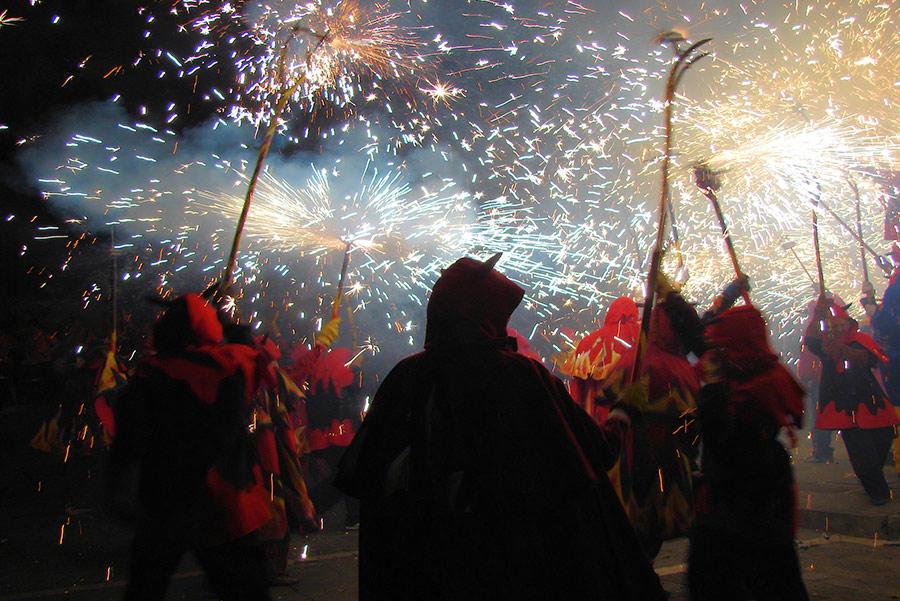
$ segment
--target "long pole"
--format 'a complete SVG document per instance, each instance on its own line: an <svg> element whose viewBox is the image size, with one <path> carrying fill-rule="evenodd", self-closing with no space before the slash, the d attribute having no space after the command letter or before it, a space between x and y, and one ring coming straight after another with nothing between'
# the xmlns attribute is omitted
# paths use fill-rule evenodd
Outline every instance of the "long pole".
<svg viewBox="0 0 900 601"><path fill-rule="evenodd" d="M863 243L863 235L861 221L861 215L860 196L858 187L852 179L848 179L849 184L854 193L855 198L856 220L856 228L858 239L860 243L860 257L864 283L870 283L869 275L866 257L866 252Z"/></svg>
<svg viewBox="0 0 900 601"><path fill-rule="evenodd" d="M651 316L655 300L655 292L661 260L666 221L667 203L669 196L669 171L671 159L672 135L672 115L675 92L682 76L692 64L707 55L703 54L692 56L699 47L709 42L710 38L694 43L682 52L678 47L678 43L684 40L678 33L670 32L660 37L660 40L672 43L676 54L676 60L671 69L667 78L664 100L664 124L665 132L663 160L660 179L661 185L658 210L658 225L655 243L652 253L642 316L640 335L637 342L638 346L630 380L635 381L640 375L651 323Z"/></svg>
<svg viewBox="0 0 900 601"><path fill-rule="evenodd" d="M820 201L821 189L817 183L817 189L813 202L814 208L812 212L813 240L817 270L819 290L820 297L824 297L826 291L820 249L817 210Z"/></svg>
<svg viewBox="0 0 900 601"><path fill-rule="evenodd" d="M729 229L728 229L721 206L716 193L720 186L718 175L704 163L699 163L692 168L696 185L700 188L711 203L720 226L721 232L737 278L742 279L744 275L740 267ZM747 304L750 304L749 294L745 287L742 291L742 296Z"/></svg>
<svg viewBox="0 0 900 601"><path fill-rule="evenodd" d="M299 87L306 79L305 72L298 77L294 83L282 91L275 105L260 148L254 170L250 179L226 266L222 284L219 288L219 294L225 295L232 279L234 267L242 235L256 186L262 167L269 152L278 126L278 122L290 99ZM283 79L287 60L287 53L290 42L300 33L310 31L296 27L289 38L283 45L279 59L278 70ZM328 33L318 36L318 43L307 52L306 62L308 66L312 57L328 38Z"/></svg>
<svg viewBox="0 0 900 601"><path fill-rule="evenodd" d="M241 213L238 220L220 291L224 295L231 282L242 235L260 173L266 158L269 153L280 118L290 98L300 84L303 78L301 78L280 96L275 107L269 124L265 132L252 175L249 182Z"/></svg>
<svg viewBox="0 0 900 601"><path fill-rule="evenodd" d="M117 320L118 275L117 256L115 240L115 227L111 226L111 253L112 257L111 290L112 329L112 339L113 351L115 351L116 338L117 332Z"/></svg>
<svg viewBox="0 0 900 601"><path fill-rule="evenodd" d="M781 245L784 250L789 250L795 258L808 278L811 284L816 288L817 284L815 280L799 256L794 249L795 243L791 242L787 242Z"/></svg>
<svg viewBox="0 0 900 601"><path fill-rule="evenodd" d="M345 248L338 286L335 298L332 307L332 319L339 317L340 310L340 306L344 289L347 271L348 271L349 262L353 241L347 241Z"/></svg>
<svg viewBox="0 0 900 601"><path fill-rule="evenodd" d="M736 253L720 204L716 195L711 189L706 189L705 194L711 202L718 220L726 247L729 255L737 278L740 279L745 277L740 267ZM745 287L742 292L742 296L746 304L750 305L750 297Z"/></svg>
<svg viewBox="0 0 900 601"><path fill-rule="evenodd" d="M890 274L891 270L883 264L882 258L870 245L866 243L861 234L849 225L833 209L817 198L813 203L814 208L818 209L820 207L824 209L858 242L862 250L869 253L876 260L876 264L882 267L886 274Z"/></svg>

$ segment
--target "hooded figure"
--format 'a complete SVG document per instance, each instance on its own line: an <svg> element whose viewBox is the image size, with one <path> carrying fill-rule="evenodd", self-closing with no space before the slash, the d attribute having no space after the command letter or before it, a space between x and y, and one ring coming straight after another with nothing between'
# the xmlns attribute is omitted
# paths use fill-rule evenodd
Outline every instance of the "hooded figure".
<svg viewBox="0 0 900 601"><path fill-rule="evenodd" d="M888 359L881 347L868 335L858 331L857 322L848 316L845 309L826 299L820 299L815 308L815 317L806 330L803 345L823 361L816 418L816 428L830 430L840 430L852 467L874 505L883 505L890 500L890 490L884 477L883 466L894 436L893 427L898 423L898 419L874 370Z"/></svg>
<svg viewBox="0 0 900 601"><path fill-rule="evenodd" d="M608 475L647 554L655 558L664 540L686 535L690 525L692 500L691 477L695 455L694 434L688 426L700 384L695 371L686 358L686 346L693 350L691 342L701 327L695 310L679 295L669 288L661 294L662 299L653 312L647 355L644 365L648 383L648 401L632 421L632 429L626 432L620 454ZM599 424L604 424L611 409L621 398L632 373L640 328L637 305L630 298L620 297L610 305L603 326L583 339L563 366L562 371L573 377L568 384L573 397Z"/></svg>
<svg viewBox="0 0 900 601"><path fill-rule="evenodd" d="M637 305L631 298L619 297L611 303L605 317L603 326L581 340L573 353L569 354L561 369L564 373L572 378L569 382L570 394L597 423L604 423L612 406L616 401L616 395L607 393L620 387L630 373L634 360L640 327Z"/></svg>
<svg viewBox="0 0 900 601"><path fill-rule="evenodd" d="M425 351L401 361L383 382L360 429L342 461L337 485L363 502L360 529L360 600L610 600L665 599L664 593L638 542L604 473L615 459L615 436L607 436L569 397L562 383L536 361L515 352L514 339L507 336L507 321L525 294L521 288L493 269L493 265L464 257L445 270L435 285L428 306Z"/></svg>
<svg viewBox="0 0 900 601"><path fill-rule="evenodd" d="M697 404L702 442L702 478L695 493L695 520L690 543L688 577L692 601L717 601L721 599L779 599L787 601L808 600L794 544L796 500L790 456L776 437L782 429L800 428L804 409L802 388L769 347L765 322L756 307L744 305L724 312L704 329L708 350L700 357L705 379Z"/></svg>
<svg viewBox="0 0 900 601"><path fill-rule="evenodd" d="M116 493L130 464L138 467L138 499L140 507L132 549L131 575L124 599L163 599L169 581L185 551L192 550L221 599L268 599L265 581L265 558L252 536L270 517L268 498L254 454L248 428L253 394L258 386L257 351L244 345L222 344L223 331L214 309L198 295L185 295L173 301L153 329L154 354L139 365L115 406L117 430L110 457L110 488Z"/></svg>

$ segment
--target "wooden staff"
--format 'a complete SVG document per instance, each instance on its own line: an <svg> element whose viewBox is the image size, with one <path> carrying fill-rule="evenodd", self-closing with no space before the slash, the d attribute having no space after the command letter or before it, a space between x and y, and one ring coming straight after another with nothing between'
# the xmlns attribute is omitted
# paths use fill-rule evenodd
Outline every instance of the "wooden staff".
<svg viewBox="0 0 900 601"><path fill-rule="evenodd" d="M817 287L817 283L807 268L794 249L797 243L789 241L782 244L782 249L790 251L805 273L813 287Z"/></svg>
<svg viewBox="0 0 900 601"><path fill-rule="evenodd" d="M704 163L699 163L692 168L696 185L701 189L706 197L710 200L719 223L724 241L734 269L736 277L741 281L745 277L740 268L736 253L716 192L722 186L718 175ZM741 293L746 304L750 306L750 298L745 286Z"/></svg>
<svg viewBox="0 0 900 601"><path fill-rule="evenodd" d="M115 227L111 226L111 233L110 251L112 256L111 265L112 270L111 277L111 291L112 331L111 336L114 352L116 342L118 317L117 313L118 295L118 274L117 253L115 245Z"/></svg>
<svg viewBox="0 0 900 601"><path fill-rule="evenodd" d="M339 317L341 302L345 284L346 276L348 270L350 255L353 243L352 241L346 242L342 265L337 291L332 307L332 320Z"/></svg>
<svg viewBox="0 0 900 601"><path fill-rule="evenodd" d="M638 347L631 375L632 382L638 378L642 367L643 356L646 350L646 339L649 333L652 311L655 299L655 292L661 260L666 221L667 201L669 197L669 168L671 160L672 132L672 112L675 94L678 85L685 72L697 61L705 57L708 53L695 54L697 50L712 39L708 37L693 44L683 51L679 47L679 43L685 41L682 35L675 32L665 32L658 37L659 42L672 44L676 59L670 70L666 84L664 100L664 116L665 138L664 154L661 172L661 188L658 211L658 226L656 239L651 258L641 324L641 331L638 341Z"/></svg>
<svg viewBox="0 0 900 601"><path fill-rule="evenodd" d="M236 228L222 283L219 289L220 296L226 294L231 282L237 254L253 196L262 167L269 152L278 126L278 122L290 99L306 79L305 71L295 82L283 90L277 100L269 123L265 132L254 169L249 182L242 209ZM286 70L288 47L299 33L312 33L306 28L294 28L281 50L278 63L279 80L286 81ZM318 41L316 45L307 52L306 61L308 67L313 56L325 42L328 37L327 31L324 35L317 35Z"/></svg>
<svg viewBox="0 0 900 601"><path fill-rule="evenodd" d="M891 269L884 260L884 258L875 251L870 245L866 243L860 232L858 232L853 228L830 207L819 198L821 191L819 188L816 198L812 203L815 211L821 207L838 222L839 225L859 243L862 252L868 252L875 260L876 264L884 270L887 275L890 275Z"/></svg>
<svg viewBox="0 0 900 601"><path fill-rule="evenodd" d="M820 297L824 298L826 291L820 249L817 212L819 205L821 193L821 188L818 183L816 185L817 189L814 196L812 216L813 236L813 240L817 269L819 293Z"/></svg>
<svg viewBox="0 0 900 601"><path fill-rule="evenodd" d="M864 241L861 222L861 215L860 196L858 187L852 179L848 178L848 183L853 191L855 198L856 220L856 228L858 239L860 243L860 257L863 276L863 282L871 287L866 257L866 251L863 242Z"/></svg>

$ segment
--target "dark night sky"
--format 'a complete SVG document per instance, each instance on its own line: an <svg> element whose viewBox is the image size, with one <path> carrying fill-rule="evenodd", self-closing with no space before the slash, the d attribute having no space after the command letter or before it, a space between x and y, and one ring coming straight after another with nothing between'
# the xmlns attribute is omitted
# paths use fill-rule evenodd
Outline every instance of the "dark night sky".
<svg viewBox="0 0 900 601"><path fill-rule="evenodd" d="M117 0L46 0L34 7L23 1L9 9L9 16L25 17L24 21L0 28L0 67L5 84L0 87L0 123L9 128L0 132L0 195L3 217L14 213L17 218L10 222L0 222L0 274L6 283L0 298L13 299L34 294L38 282L27 273L31 265L59 261L59 249L49 245L44 253L40 249L30 248L28 261L19 258L21 245L32 239L36 225L60 225L19 168L16 157L22 139L30 140L49 132L54 116L75 105L108 99L119 92L123 95L120 102L132 116L137 116L142 105L149 107L151 112L173 99L189 98L194 79L156 78L155 49L164 46L179 54L189 54L195 39L177 32L185 16L175 17L168 13L165 0L149 3L156 20L150 40L144 37L147 13L140 10L148 3ZM179 133L207 120L217 107L199 102L191 106L172 127ZM234 79L233 73L213 72L203 69L197 77ZM130 63L142 55L141 65L134 69ZM111 76L103 76L120 64L123 68ZM202 89L209 83L202 80L195 83ZM54 25L53 18L57 15L61 18ZM224 69L231 65L223 61Z"/></svg>

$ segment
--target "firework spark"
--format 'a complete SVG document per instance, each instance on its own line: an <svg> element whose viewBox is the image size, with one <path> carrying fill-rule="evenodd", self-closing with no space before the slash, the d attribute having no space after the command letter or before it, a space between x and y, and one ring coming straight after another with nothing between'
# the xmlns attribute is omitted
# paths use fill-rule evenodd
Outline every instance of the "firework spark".
<svg viewBox="0 0 900 601"><path fill-rule="evenodd" d="M358 0L299 2L292 0L283 0L263 5L247 2L222 2L214 9L206 8L192 20L191 26L204 37L191 61L215 60L213 51L217 44L231 44L235 35L250 42L245 52L232 51L238 75L238 101L230 111L236 120L247 119L256 124L280 118L279 102L286 93L292 102L313 106L326 102L341 106L351 104L362 86L361 79L368 77L376 83L385 78L402 76L415 69L419 43L412 30L401 25L402 12L392 12L385 4L373 3L364 7ZM207 4L192 0L182 0L181 7L191 13Z"/></svg>

